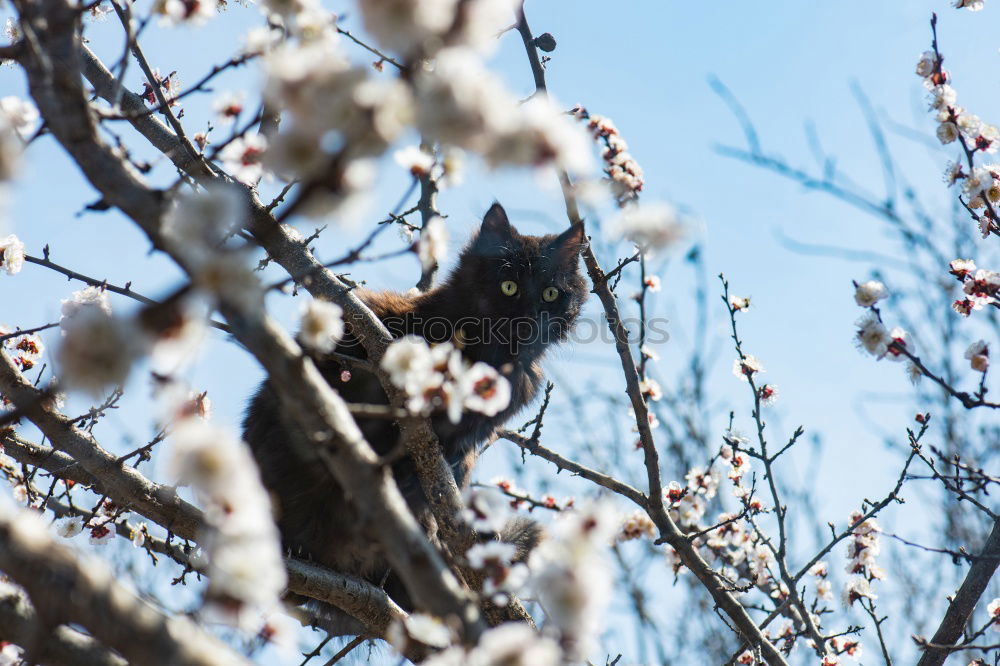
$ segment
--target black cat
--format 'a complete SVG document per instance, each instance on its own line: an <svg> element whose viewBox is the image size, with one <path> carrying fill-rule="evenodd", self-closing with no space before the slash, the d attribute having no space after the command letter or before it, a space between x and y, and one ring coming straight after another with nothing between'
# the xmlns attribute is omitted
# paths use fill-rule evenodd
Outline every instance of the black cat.
<svg viewBox="0 0 1000 666"><path fill-rule="evenodd" d="M432 416L433 428L460 487L466 485L479 448L497 428L534 399L543 378L538 362L548 346L566 338L588 294L579 266L579 254L585 239L578 226L558 235L528 236L516 232L499 203L487 211L480 229L460 255L456 268L440 286L418 295L358 290L357 294L383 322L395 338L414 333L433 343L452 341L469 362L484 361L501 372L511 384L510 405L493 417L467 411L456 424L443 414ZM244 435L260 467L263 481L275 499L278 523L286 549L338 571L363 576L378 584L389 569L373 534L367 533L343 491L316 460L306 460L298 453L309 450L302 433L286 419L273 387L265 381L252 399L244 420ZM348 403L387 404L387 397L375 376L361 370L341 375L346 368L335 360L316 358L323 375ZM415 516L434 539L435 526L411 461L405 456L393 466L395 478ZM399 427L388 419L357 419L368 442L382 456L399 444ZM514 542L523 553L531 549L539 534L532 522L521 520L509 525L500 538ZM337 352L360 358L367 356L348 323ZM341 614L324 625L342 634L358 633L361 627ZM387 580L386 591L405 608L410 604L397 580ZM299 447L288 443L295 437Z"/></svg>

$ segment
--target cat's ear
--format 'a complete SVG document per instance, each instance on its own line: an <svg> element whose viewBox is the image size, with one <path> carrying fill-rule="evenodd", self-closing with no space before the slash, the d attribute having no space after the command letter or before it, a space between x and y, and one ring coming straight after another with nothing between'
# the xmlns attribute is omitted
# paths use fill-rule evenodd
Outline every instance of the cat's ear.
<svg viewBox="0 0 1000 666"><path fill-rule="evenodd" d="M511 237L511 226L505 210L499 202L494 202L483 218L483 220L480 233L500 237Z"/></svg>
<svg viewBox="0 0 1000 666"><path fill-rule="evenodd" d="M550 246L553 252L553 256L557 265L569 268L576 266L581 252L586 242L583 225L572 225L553 240Z"/></svg>
<svg viewBox="0 0 1000 666"><path fill-rule="evenodd" d="M508 247L513 236L513 231L504 208L496 201L486 213L483 219L481 227L474 245L480 254L489 255L497 254L503 247Z"/></svg>

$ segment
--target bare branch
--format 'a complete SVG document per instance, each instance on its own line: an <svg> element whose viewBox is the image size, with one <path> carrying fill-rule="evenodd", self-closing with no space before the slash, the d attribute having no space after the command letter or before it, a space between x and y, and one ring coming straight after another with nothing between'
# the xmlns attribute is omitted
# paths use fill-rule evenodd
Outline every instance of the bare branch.
<svg viewBox="0 0 1000 666"><path fill-rule="evenodd" d="M950 654L950 650L933 646L952 646L958 642L979 600L1000 564L1000 520L996 520L981 552L977 560L973 562L964 580L952 599L942 620L918 662L918 666L941 666Z"/></svg>

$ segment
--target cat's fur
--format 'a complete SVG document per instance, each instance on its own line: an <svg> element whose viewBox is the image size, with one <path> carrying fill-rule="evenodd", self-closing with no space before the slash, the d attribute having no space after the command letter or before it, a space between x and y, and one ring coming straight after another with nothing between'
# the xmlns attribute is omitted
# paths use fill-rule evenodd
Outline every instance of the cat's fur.
<svg viewBox="0 0 1000 666"><path fill-rule="evenodd" d="M414 333L432 342L455 341L469 362L483 361L498 369L512 384L510 405L494 417L467 411L456 425L443 414L432 416L432 425L460 487L466 484L480 447L497 428L533 400L543 379L538 363L547 346L566 337L588 293L577 260L584 238L579 228L572 228L558 236L522 236L511 226L503 208L495 203L485 215L481 228L461 254L457 266L445 282L425 293L416 295L358 290L357 294L396 337ZM275 499L278 522L286 548L342 572L364 576L379 584L388 568L374 535L367 532L350 501L318 461L304 459L301 452L310 450L302 433L287 420L274 389L265 380L250 403L244 421L244 436L259 463L263 480ZM317 358L318 367L332 387L350 403L384 404L388 401L375 375L356 369L345 382L340 361ZM392 467L396 480L415 516L434 538L435 527L411 460L404 456ZM358 418L360 428L376 452L383 456L399 445L399 430L394 421ZM499 538L516 542L520 550L531 549L538 531L530 521L514 522ZM367 356L347 321L347 331L336 351L360 358ZM390 578L386 591L404 606L409 603L402 588ZM506 280L516 281L519 290L513 297L502 294L500 284ZM544 302L542 292L552 285L560 291L556 301ZM343 633L355 633L350 623L340 625Z"/></svg>

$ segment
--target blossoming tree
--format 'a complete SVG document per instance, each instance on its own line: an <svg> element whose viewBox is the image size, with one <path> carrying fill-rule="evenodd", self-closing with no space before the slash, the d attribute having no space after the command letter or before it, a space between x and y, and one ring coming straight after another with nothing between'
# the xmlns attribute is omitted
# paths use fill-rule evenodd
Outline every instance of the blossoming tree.
<svg viewBox="0 0 1000 666"><path fill-rule="evenodd" d="M614 122L583 105L563 105L549 96L547 63L558 55L555 37L529 28L531 4L516 0L357 0L339 17L317 0L265 0L257 7L229 7L215 0L97 1L15 0L0 58L25 76L28 95L0 98L0 179L16 183L22 153L51 140L97 194L87 215L121 214L175 278L158 298L78 271L46 247L29 249L16 235L0 235L0 268L12 282L54 272L76 283L49 323L4 321L0 334L0 472L10 487L0 508L0 659L3 663L110 664L334 663L378 644L374 658L443 664L680 663L842 663L868 648L888 664L899 658L939 665L952 656L996 664L1000 601L987 593L1000 559L1000 520L994 498L997 428L987 384L1000 274L983 268L996 256L986 245L999 236L1000 169L984 162L1000 140L997 129L960 107L936 32L915 69L929 90L940 143L960 145L963 159L946 170L961 210L941 224L906 195L908 214L828 177L814 178L764 153L749 127L749 149L730 154L844 199L885 221L912 252L909 288L876 273L854 283L858 347L877 360L900 361L918 386L916 422L897 425L901 455L894 486L877 489L849 516L827 516L813 507L810 488L797 489L789 461L805 430L778 436L767 411L780 395L739 329L755 308L726 281L699 281L696 309L724 313L734 376L746 386L743 399L718 429L718 406L704 395L705 351L699 346L661 362L648 307L665 291L655 268L694 228L674 206L644 195L644 174ZM448 220L437 195L460 184L465 160L497 168L534 169L562 194L566 225L588 235L581 256L615 363L613 391L556 377L523 425L497 431L486 445L518 452L524 468L461 490L438 447L430 416L497 415L509 404L512 390L502 368L463 360L460 341L432 345L415 335L395 339L355 292L352 268L414 254L419 268L406 284L381 285L427 292L447 258ZM261 366L299 428L310 435L321 472L346 490L414 604L405 609L377 584L284 552L259 468L233 425L212 416L210 398L187 374L202 348L225 349ZM943 541L920 552L961 564L961 576L887 593L893 575L906 580L914 563L884 564L882 512L900 510L907 490L922 478L939 493L915 510L940 509L950 521ZM228 59L201 72L163 74L146 54L147 30L231 20L237 10L257 21ZM396 419L439 530L431 540L411 514L398 487L354 420L361 415ZM336 351L347 321L365 349L364 369L378 375L390 405L348 404L327 382L312 359ZM515 513L530 512L546 525L545 537L522 563L511 544L486 538ZM534 93L521 100L486 61L503 40L518 41ZM365 226L359 208L387 170L406 177L397 203ZM290 601L316 600L343 610L363 628L356 638L331 640L314 605ZM112 417L153 429L152 437L120 448L104 439ZM212 88L244 67L257 67L262 82L225 94ZM906 621L907 599L919 599L934 615L927 637ZM154 386L150 409L128 409L140 374ZM608 442L596 447L590 421L607 411ZM190 125L184 110L200 105L213 109L206 127ZM978 317L989 321L980 335L955 328ZM962 369L945 358L967 336ZM342 242L351 224L365 227L360 244ZM752 424L750 437L734 428L735 413ZM984 1L960 0L953 9L982 10ZM611 629L628 624L636 635L626 640ZM700 274L697 246L686 260Z"/></svg>

